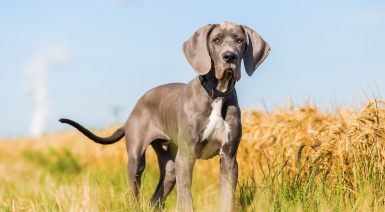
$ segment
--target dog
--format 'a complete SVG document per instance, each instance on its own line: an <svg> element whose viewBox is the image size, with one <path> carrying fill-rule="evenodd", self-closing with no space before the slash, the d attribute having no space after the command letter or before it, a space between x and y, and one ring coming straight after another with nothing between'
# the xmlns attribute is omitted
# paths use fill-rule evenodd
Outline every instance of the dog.
<svg viewBox="0 0 385 212"><path fill-rule="evenodd" d="M196 160L201 159L206 160L219 155L220 159L220 178L219 195L221 211L232 211L236 210L235 193L238 177L238 164L236 159L237 151L242 134L241 119L241 113L238 103L235 85L241 78L241 63L243 59L246 72L250 77L270 53L270 47L256 32L244 25L239 25L229 22L223 22L216 24L209 24L197 30L183 45L182 51L192 69L199 75L186 84L180 83L175 83L163 85L150 90L139 99L125 124L115 132L112 136L105 138L98 137L74 121L67 119L59 119L60 122L69 124L76 128L90 139L99 144L113 144L125 136L126 146L129 157L127 165L128 183L135 196L138 197L142 173L145 167L145 150L150 144L154 149L158 158L160 173L159 183L149 203L163 209L164 201L177 183L177 205L178 211L193 211L193 203L191 189L193 168Z"/></svg>

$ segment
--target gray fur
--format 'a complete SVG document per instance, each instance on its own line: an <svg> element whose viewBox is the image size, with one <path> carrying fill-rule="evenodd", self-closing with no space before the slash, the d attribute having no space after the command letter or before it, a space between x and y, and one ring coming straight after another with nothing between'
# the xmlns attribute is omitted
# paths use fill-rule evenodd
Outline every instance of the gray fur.
<svg viewBox="0 0 385 212"><path fill-rule="evenodd" d="M111 138L99 138L75 122L65 119L60 121L70 124L94 141L103 144L109 144L115 142L125 135L127 151L129 156L129 160L127 165L128 181L136 196L138 196L141 176L145 166L145 150L150 144L154 149L158 157L160 172L159 184L149 202L163 208L165 199L177 182L178 204L178 211L193 211L193 205L191 192L192 172L196 159L207 159L220 154L220 199L221 211L234 211L236 203L234 193L238 177L238 166L236 155L242 133L241 122L241 113L238 102L235 88L230 95L213 100L206 92L200 83L199 79L196 77L187 84L176 83L159 86L149 91L139 99L127 121ZM269 46L258 34L247 27L228 22L223 22L215 25L208 25L198 30L183 46L183 53L195 72L205 76L211 86L225 90L231 88L241 77L240 68L242 59L245 58L245 67L250 76L270 52ZM219 106L220 116L214 116L214 109ZM209 156L203 156L203 151L208 151ZM225 87L217 85L222 82ZM220 148L215 149L216 145Z"/></svg>

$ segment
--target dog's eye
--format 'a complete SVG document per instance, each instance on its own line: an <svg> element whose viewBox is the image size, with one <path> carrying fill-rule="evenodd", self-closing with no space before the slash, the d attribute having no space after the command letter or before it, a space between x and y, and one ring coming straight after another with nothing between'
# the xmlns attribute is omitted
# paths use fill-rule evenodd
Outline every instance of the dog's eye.
<svg viewBox="0 0 385 212"><path fill-rule="evenodd" d="M242 43L243 41L243 39L239 38L237 39L237 43Z"/></svg>
<svg viewBox="0 0 385 212"><path fill-rule="evenodd" d="M219 41L219 38L215 38L213 41L216 43L220 42Z"/></svg>

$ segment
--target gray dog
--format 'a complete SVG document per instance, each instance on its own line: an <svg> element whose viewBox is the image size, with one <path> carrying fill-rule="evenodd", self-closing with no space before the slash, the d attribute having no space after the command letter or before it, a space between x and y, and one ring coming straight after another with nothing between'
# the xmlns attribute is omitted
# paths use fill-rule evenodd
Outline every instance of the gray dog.
<svg viewBox="0 0 385 212"><path fill-rule="evenodd" d="M142 173L145 167L145 151L149 144L153 147L158 157L160 172L159 184L149 202L163 208L165 199L177 183L178 211L193 211L193 204L191 191L192 173L196 159L202 159L206 160L218 155L220 156L220 203L222 211L233 211L235 207L235 190L238 178L238 166L236 155L242 133L241 122L241 114L234 85L241 77L240 69L242 58L247 73L250 77L270 52L270 47L256 32L246 26L227 22L222 23L204 26L194 33L183 45L183 53L194 71L199 75L187 84L177 83L163 85L150 90L139 99L126 123L111 136L106 138L98 137L74 121L60 118L60 122L72 125L93 141L100 144L111 144L117 142L125 135L127 152L130 158L127 165L128 182L136 196L138 196Z"/></svg>

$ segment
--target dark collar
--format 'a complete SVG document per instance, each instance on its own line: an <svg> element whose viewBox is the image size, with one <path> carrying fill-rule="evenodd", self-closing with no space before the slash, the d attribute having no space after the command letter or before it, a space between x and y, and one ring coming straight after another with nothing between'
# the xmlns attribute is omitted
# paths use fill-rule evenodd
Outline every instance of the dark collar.
<svg viewBox="0 0 385 212"><path fill-rule="evenodd" d="M230 95L231 94L234 87L234 86L230 88L230 89L225 92L221 92L219 91L215 88L211 86L207 83L207 80L205 76L203 75L199 75L199 79L203 88L204 88L210 97L214 100L218 97L226 97ZM235 83L234 84L235 86Z"/></svg>

